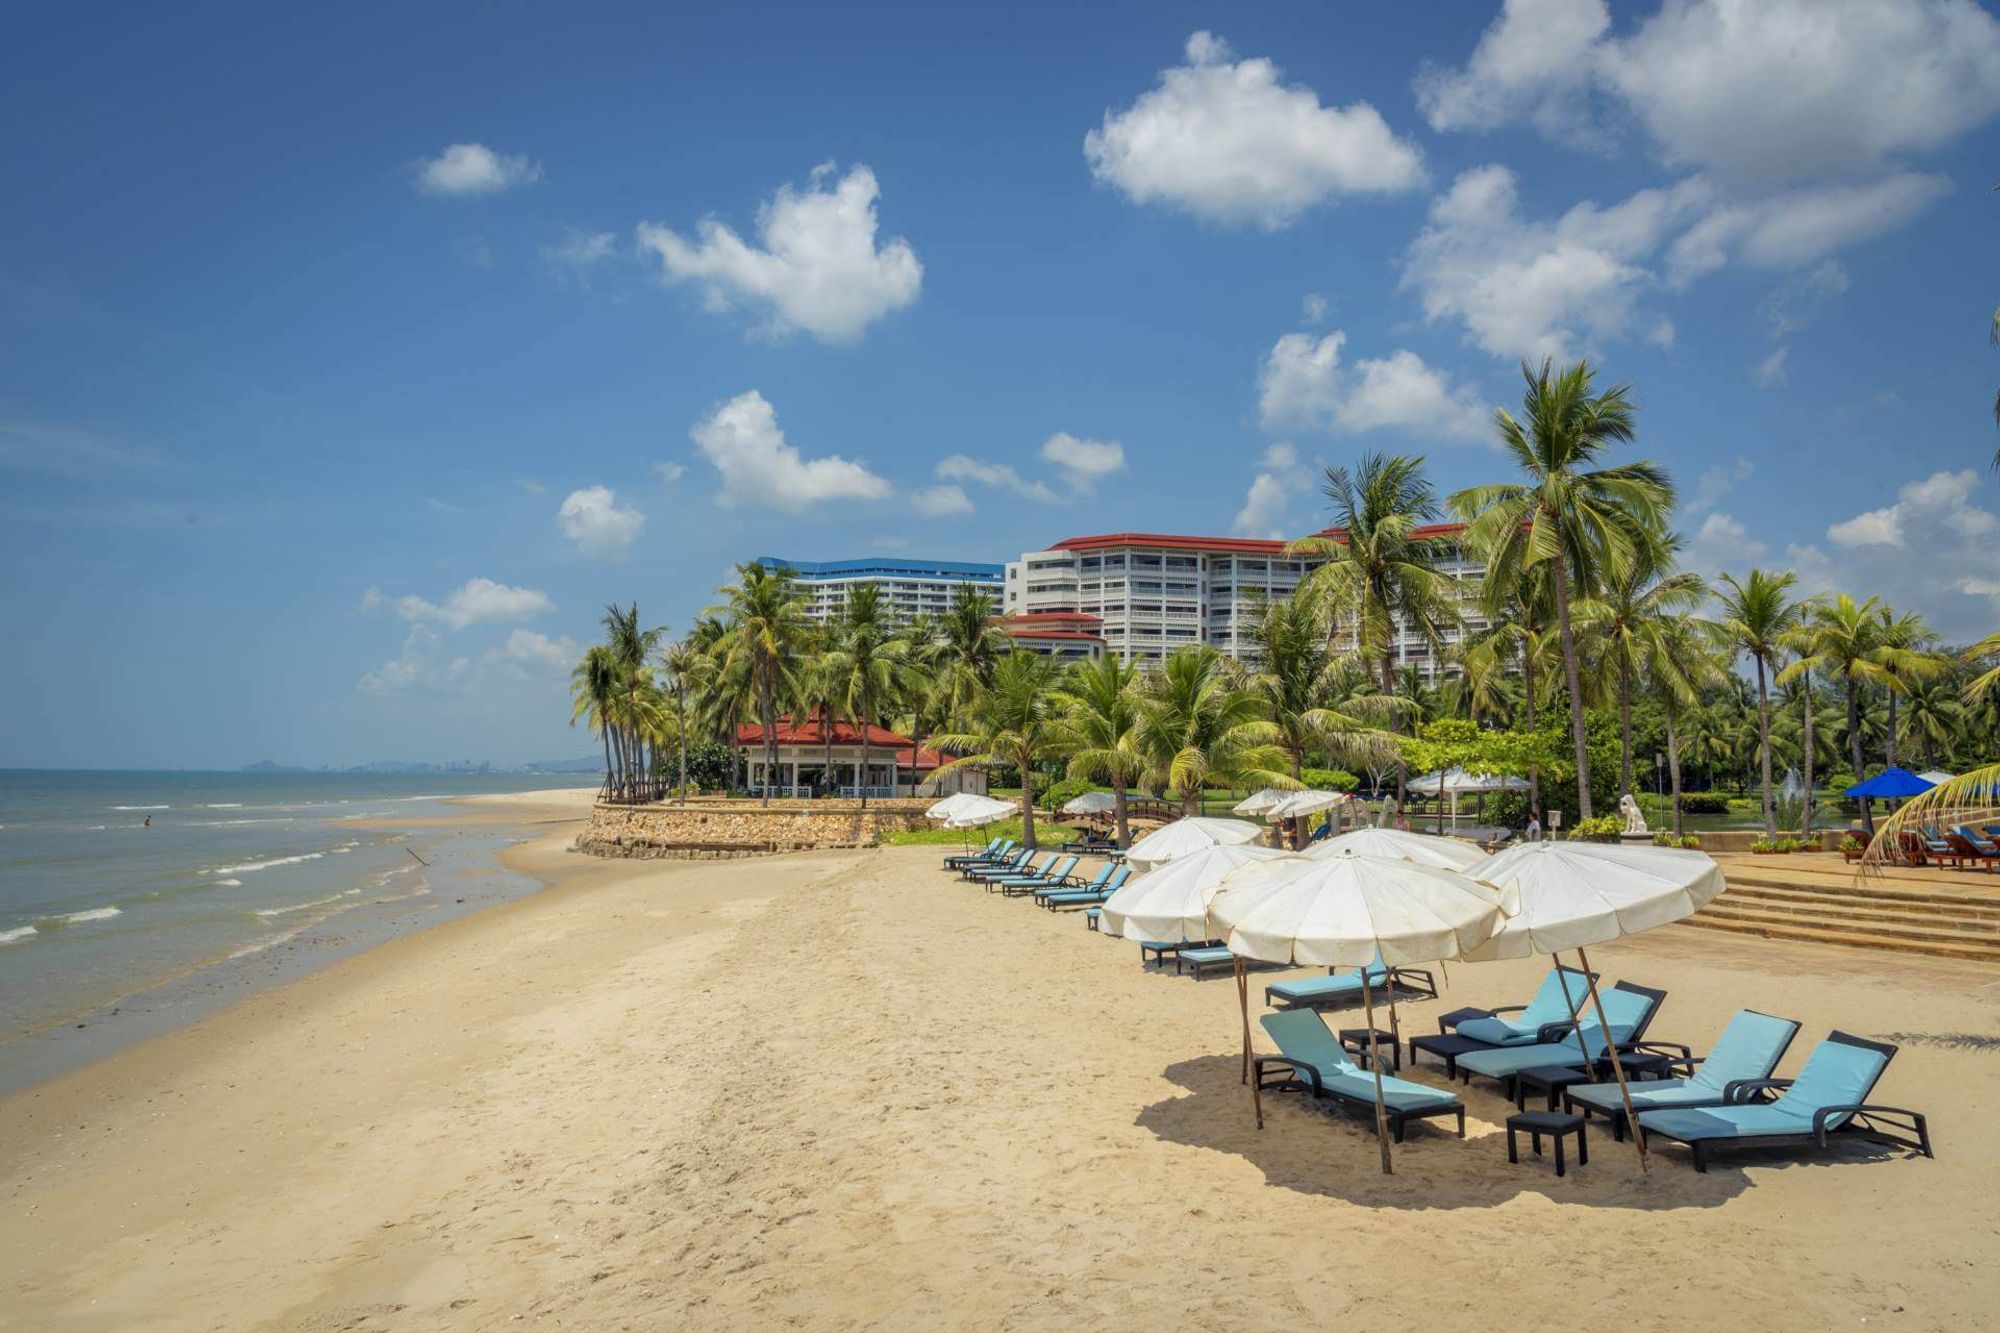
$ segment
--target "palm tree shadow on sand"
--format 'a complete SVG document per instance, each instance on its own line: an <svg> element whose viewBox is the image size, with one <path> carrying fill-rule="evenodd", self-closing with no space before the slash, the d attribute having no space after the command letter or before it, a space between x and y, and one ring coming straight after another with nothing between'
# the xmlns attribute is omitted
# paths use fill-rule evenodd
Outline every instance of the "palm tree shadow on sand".
<svg viewBox="0 0 2000 1333"><path fill-rule="evenodd" d="M1261 1171L1269 1185L1375 1207L1423 1209L1492 1207L1523 1194L1540 1194L1561 1203L1654 1210L1721 1206L1754 1185L1744 1167L1855 1166L1872 1158L1899 1153L1859 1142L1823 1153L1750 1150L1717 1158L1707 1173L1696 1173L1678 1146L1655 1145L1650 1176L1642 1175L1632 1143L1614 1141L1602 1119L1589 1123L1589 1164L1579 1167L1569 1140L1569 1174L1558 1180L1547 1139L1542 1159L1533 1158L1526 1135L1519 1136L1520 1164L1506 1161L1505 1118L1515 1107L1490 1087L1453 1085L1468 1107L1466 1138L1457 1139L1454 1122L1442 1120L1410 1125L1405 1142L1394 1146L1394 1176L1381 1175L1371 1126L1359 1116L1297 1092L1265 1092L1263 1130L1256 1129L1250 1090L1240 1081L1240 1058L1213 1054L1175 1063L1162 1072L1185 1092L1142 1109L1135 1123L1167 1141L1241 1157ZM1436 1086L1445 1086L1436 1070L1403 1074Z"/></svg>

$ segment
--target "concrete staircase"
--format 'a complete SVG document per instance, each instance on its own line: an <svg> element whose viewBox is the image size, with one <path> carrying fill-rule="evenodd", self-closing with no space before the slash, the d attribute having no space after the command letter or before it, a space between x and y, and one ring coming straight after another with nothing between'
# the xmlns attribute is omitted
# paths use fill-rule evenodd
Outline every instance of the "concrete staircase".
<svg viewBox="0 0 2000 1333"><path fill-rule="evenodd" d="M1738 863L1724 867L1730 887L1723 895L1683 924L1713 930L1953 958L2000 964L2000 874L1989 892L1967 891L1954 882L1948 892L1908 882L1856 881L1844 873L1782 870L1761 873Z"/></svg>

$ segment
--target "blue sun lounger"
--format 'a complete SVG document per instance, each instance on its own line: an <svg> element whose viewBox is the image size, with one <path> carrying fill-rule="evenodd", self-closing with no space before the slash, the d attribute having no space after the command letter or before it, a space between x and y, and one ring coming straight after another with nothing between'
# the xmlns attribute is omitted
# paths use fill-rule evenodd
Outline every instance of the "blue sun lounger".
<svg viewBox="0 0 2000 1333"><path fill-rule="evenodd" d="M1050 893L1091 891L1103 886L1116 868L1115 864L1107 862L1099 868L1094 878L1080 886L1073 884L1038 888L1033 892L1037 900Z"/></svg>
<svg viewBox="0 0 2000 1333"><path fill-rule="evenodd" d="M1035 854L1035 848L1022 847L1014 856L994 865L969 867L961 873L963 877L974 882L984 882L989 879L1033 873L1031 863ZM1043 865L1052 864L1058 853L1050 852Z"/></svg>
<svg viewBox="0 0 2000 1333"><path fill-rule="evenodd" d="M1181 948L1174 954L1176 976L1190 971L1198 981L1206 972L1233 967L1234 956L1226 946L1207 946L1195 948Z"/></svg>
<svg viewBox="0 0 2000 1333"><path fill-rule="evenodd" d="M1037 904L1053 911L1102 903L1121 887L1129 876L1129 869L1122 865L1107 866L1110 873L1089 885L1077 889L1049 890L1037 890L1035 895Z"/></svg>
<svg viewBox="0 0 2000 1333"><path fill-rule="evenodd" d="M987 864L1011 850L1014 844L1012 840L996 837L989 842L986 847L977 853L948 856L942 861L942 868L954 870L973 864Z"/></svg>
<svg viewBox="0 0 2000 1333"><path fill-rule="evenodd" d="M1277 982L1267 987L1265 995L1267 1006L1280 1010L1298 1007L1336 1006L1359 1002L1362 998L1363 984L1361 968L1339 973L1330 968L1329 975ZM1428 970L1413 968L1388 968L1378 955L1366 970L1368 989L1381 992L1392 984L1437 998L1436 980Z"/></svg>
<svg viewBox="0 0 2000 1333"><path fill-rule="evenodd" d="M1412 1065L1419 1050L1443 1059L1448 1077L1455 1073L1455 1060L1465 1053L1500 1045L1528 1045L1559 1038L1573 1023L1571 1004L1582 1005L1587 993L1584 973L1570 967L1554 968L1526 1006L1505 1006L1492 1010L1463 1011L1440 1018L1438 1034L1412 1037L1409 1042Z"/></svg>
<svg viewBox="0 0 2000 1333"><path fill-rule="evenodd" d="M1555 1040L1524 1045L1500 1046L1458 1054L1454 1069L1468 1084L1473 1073L1510 1086L1515 1076L1526 1070L1542 1067L1587 1067L1626 1050L1642 1038L1666 997L1666 992L1622 981L1599 994L1611 1032L1608 1043L1594 1007L1586 1000L1581 1009L1581 1022Z"/></svg>
<svg viewBox="0 0 2000 1333"><path fill-rule="evenodd" d="M1638 1123L1647 1134L1688 1145L1697 1171L1706 1171L1711 1153L1718 1147L1827 1147L1835 1135L1850 1135L1906 1148L1934 1157L1925 1116L1912 1110L1869 1103L1870 1095L1898 1048L1835 1030L1816 1047L1796 1079L1754 1079L1729 1084L1723 1105L1700 1109L1672 1109L1641 1112Z"/></svg>
<svg viewBox="0 0 2000 1333"><path fill-rule="evenodd" d="M1735 1014L1706 1057L1695 1057L1684 1047L1670 1048L1668 1043L1641 1042L1639 1047L1670 1055L1677 1049L1676 1064L1688 1071L1686 1077L1653 1080L1627 1085L1634 1111L1702 1108L1724 1105L1730 1084L1770 1078L1799 1029L1799 1022L1746 1009ZM1564 1090L1564 1109L1571 1114L1603 1115L1610 1121L1615 1138L1622 1139L1626 1131L1624 1100L1615 1081L1572 1086Z"/></svg>
<svg viewBox="0 0 2000 1333"><path fill-rule="evenodd" d="M1298 1089L1364 1115L1372 1128L1376 1103L1376 1076L1354 1064L1319 1015L1310 1009L1296 1009L1261 1016L1260 1023L1279 1048L1281 1055L1254 1057L1257 1126L1262 1129L1261 1092L1267 1089ZM1455 1093L1385 1074L1381 1078L1382 1099L1393 1141L1403 1142L1406 1123L1415 1120L1456 1117L1459 1138L1465 1133L1465 1108Z"/></svg>
<svg viewBox="0 0 2000 1333"><path fill-rule="evenodd" d="M1075 855L1069 855L1043 867L1039 872L1026 876L989 879L985 885L989 891L998 891L1007 896L1024 896L1038 889L1068 886L1073 883L1071 875L1080 858Z"/></svg>

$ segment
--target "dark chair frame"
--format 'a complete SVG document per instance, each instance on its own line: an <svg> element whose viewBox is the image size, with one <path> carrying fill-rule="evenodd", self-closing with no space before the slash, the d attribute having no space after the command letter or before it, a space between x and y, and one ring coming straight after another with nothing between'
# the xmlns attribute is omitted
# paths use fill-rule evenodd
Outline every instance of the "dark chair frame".
<svg viewBox="0 0 2000 1333"><path fill-rule="evenodd" d="M1326 1100L1343 1109L1361 1113L1370 1129L1375 1129L1376 1099L1326 1088L1316 1066L1279 1055L1259 1055L1253 1061L1257 1091L1299 1090L1308 1092L1315 1100ZM1404 1142L1406 1125L1412 1121L1456 1117L1458 1138L1465 1138L1466 1108L1460 1100L1405 1111L1385 1104L1385 1116L1395 1144Z"/></svg>
<svg viewBox="0 0 2000 1333"><path fill-rule="evenodd" d="M1655 1039L1632 1043L1633 1050L1665 1055L1670 1059L1670 1072L1682 1078L1692 1078L1698 1065L1706 1060L1707 1056L1695 1056L1688 1045ZM1795 1020L1754 1010L1748 1010L1758 1016L1792 1024L1792 1030L1772 1061L1772 1068L1782 1061L1803 1025ZM1622 1141L1629 1127L1622 1106L1603 1113L1611 1126L1615 1141ZM1566 1089L1563 1098L1563 1111L1583 1115L1587 1120L1596 1109L1587 1103L1574 1102ZM1705 1109L1703 1103L1686 1103L1649 1109ZM1725 1100L1729 1088L1742 1079L1724 1085L1723 1094Z"/></svg>
<svg viewBox="0 0 2000 1333"><path fill-rule="evenodd" d="M1650 1006L1628 1040L1611 1044L1611 1053L1623 1055L1637 1049L1665 1003L1667 991L1621 980L1611 989L1648 997L1652 1001ZM1545 1024L1538 1032L1537 1043L1561 1044L1577 1031L1576 1023ZM1494 1078L1509 1101L1515 1099L1514 1075L1509 1074ZM1459 1065L1455 1055L1451 1066L1460 1081L1469 1086L1476 1071ZM1577 1012L1584 1021L1595 1020L1594 1008L1586 998ZM1586 1068L1597 1062L1586 1058L1581 1048L1575 1051L1575 1067ZM1553 1059L1543 1063L1554 1066L1566 1061ZM1552 1029L1559 1029L1558 1035L1552 1037L1548 1035ZM1515 1048L1502 1046L1490 1049L1506 1050Z"/></svg>
<svg viewBox="0 0 2000 1333"><path fill-rule="evenodd" d="M1404 966L1389 967L1381 984L1370 984L1368 989L1379 992L1397 988L1419 998L1438 999L1439 994L1434 974L1427 969ZM1300 1000L1273 993L1278 982L1265 990L1265 1006L1282 1011L1295 1008L1321 1009L1346 1007L1360 997L1359 989L1349 995L1334 995L1316 999ZM1337 975L1337 969L1329 968L1328 975Z"/></svg>

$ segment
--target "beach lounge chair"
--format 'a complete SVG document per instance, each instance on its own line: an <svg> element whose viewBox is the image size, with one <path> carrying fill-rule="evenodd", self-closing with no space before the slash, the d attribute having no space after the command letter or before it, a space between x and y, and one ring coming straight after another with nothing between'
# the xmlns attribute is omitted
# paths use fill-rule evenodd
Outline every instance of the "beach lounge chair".
<svg viewBox="0 0 2000 1333"><path fill-rule="evenodd" d="M1258 1126L1262 1128L1261 1091L1269 1089L1300 1089L1364 1116L1372 1127L1376 1103L1376 1077L1353 1063L1316 1011L1296 1009L1262 1016L1260 1022L1282 1054L1254 1057L1254 1072L1259 1099ZM1380 1082L1387 1120L1394 1142L1403 1142L1406 1124L1414 1120L1455 1117L1460 1139L1465 1133L1465 1106L1454 1093L1385 1074Z"/></svg>
<svg viewBox="0 0 2000 1333"><path fill-rule="evenodd" d="M1515 1076L1525 1070L1543 1067L1588 1067L1631 1049L1642 1037L1666 998L1666 992L1622 981L1599 994L1610 1029L1608 1041L1593 1006L1586 1000L1580 1005L1580 1022L1555 1040L1523 1045L1508 1045L1461 1053L1455 1058L1455 1070L1468 1084L1473 1073L1497 1081L1510 1090Z"/></svg>
<svg viewBox="0 0 2000 1333"><path fill-rule="evenodd" d="M988 891L998 891L1007 896L1023 896L1042 888L1065 886L1072 883L1071 876L1080 858L1074 854L1047 863L1040 871L1030 875L989 879L986 883Z"/></svg>
<svg viewBox="0 0 2000 1333"><path fill-rule="evenodd" d="M1034 854L1035 848L1022 846L992 862L971 864L960 868L960 878L976 882L988 874L1004 874L1023 873Z"/></svg>
<svg viewBox="0 0 2000 1333"><path fill-rule="evenodd" d="M1926 825L1921 828L1918 835L1923 847L1926 859L1935 861L1942 865L1948 861L1955 867L1962 867L1965 860L1965 852L1955 845L1933 826Z"/></svg>
<svg viewBox="0 0 2000 1333"><path fill-rule="evenodd" d="M1337 1006L1361 1002L1363 987L1363 971L1358 969L1342 972L1329 968L1329 975L1273 983L1266 987L1266 1006L1281 1010L1297 1007ZM1367 988L1380 992L1392 985L1437 998L1435 977L1428 970L1412 968L1388 968L1378 955L1366 970Z"/></svg>
<svg viewBox="0 0 2000 1333"><path fill-rule="evenodd" d="M1724 1105L1699 1109L1672 1109L1641 1112L1638 1122L1647 1134L1688 1145L1697 1171L1706 1171L1710 1156L1717 1147L1827 1147L1835 1135L1849 1135L1911 1149L1934 1158L1925 1117L1917 1111L1869 1103L1874 1088L1898 1048L1835 1030L1816 1047L1796 1079L1750 1079L1726 1085Z"/></svg>
<svg viewBox="0 0 2000 1333"><path fill-rule="evenodd" d="M942 868L955 870L971 864L987 864L1013 847L1013 840L996 837L989 842L986 847L977 853L949 856L943 859Z"/></svg>
<svg viewBox="0 0 2000 1333"><path fill-rule="evenodd" d="M1037 890L1035 896L1038 905L1056 911L1101 904L1122 886L1130 874L1129 868L1122 865L1107 866L1110 874L1099 882L1076 889Z"/></svg>
<svg viewBox="0 0 2000 1333"><path fill-rule="evenodd" d="M1117 867L1112 863L1107 862L1099 868L1095 876L1089 881L1080 885L1067 885L1038 888L1034 892L1038 901L1045 894L1057 892L1081 892L1094 890L1103 886Z"/></svg>
<svg viewBox="0 0 2000 1333"><path fill-rule="evenodd" d="M1989 867L1995 862L2000 862L2000 844L1988 839L1967 825L1960 824L1952 827L1947 834L1947 838L1961 853L1964 858L1977 861Z"/></svg>
<svg viewBox="0 0 2000 1333"><path fill-rule="evenodd" d="M1462 1054L1499 1045L1526 1045L1558 1040L1572 1025L1571 1003L1582 1005L1587 993L1583 972L1564 966L1552 970L1528 1005L1477 1011L1468 1017L1454 1015L1439 1019L1440 1033L1410 1038L1411 1063L1419 1050L1435 1055L1445 1063L1447 1076L1455 1075L1455 1060Z"/></svg>
<svg viewBox="0 0 2000 1333"><path fill-rule="evenodd" d="M1731 1020L1706 1057L1695 1057L1685 1048L1657 1042L1635 1043L1641 1049L1670 1054L1687 1076L1627 1085L1635 1111L1698 1108L1723 1105L1729 1085L1743 1081L1769 1079L1799 1029L1799 1022L1742 1009ZM1615 1081L1572 1086L1564 1090L1564 1107L1568 1113L1607 1116L1617 1140L1626 1132L1624 1100Z"/></svg>
<svg viewBox="0 0 2000 1333"><path fill-rule="evenodd" d="M1220 945L1206 946L1196 947L1181 947L1174 952L1176 975L1191 974L1199 981L1207 972L1232 968L1234 956L1228 948Z"/></svg>
<svg viewBox="0 0 2000 1333"><path fill-rule="evenodd" d="M1202 949L1220 949L1224 947L1224 941L1214 939L1201 941L1138 941L1143 967L1151 966L1155 962L1162 963L1184 951Z"/></svg>

